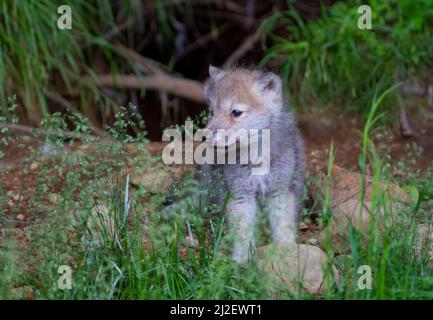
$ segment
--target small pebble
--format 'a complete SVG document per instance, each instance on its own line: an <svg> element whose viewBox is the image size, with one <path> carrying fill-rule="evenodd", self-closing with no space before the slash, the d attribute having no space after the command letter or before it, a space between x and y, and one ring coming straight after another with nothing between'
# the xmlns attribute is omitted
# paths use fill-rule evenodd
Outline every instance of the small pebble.
<svg viewBox="0 0 433 320"><path fill-rule="evenodd" d="M313 246L317 246L319 245L319 241L317 239L313 238L312 238L308 240L308 244L312 245Z"/></svg>
<svg viewBox="0 0 433 320"><path fill-rule="evenodd" d="M58 195L56 193L52 193L50 194L49 194L48 198L50 203L54 204L57 203L58 199Z"/></svg>
<svg viewBox="0 0 433 320"><path fill-rule="evenodd" d="M30 170L33 171L37 170L39 168L39 164L35 161L33 161L30 165Z"/></svg>
<svg viewBox="0 0 433 320"><path fill-rule="evenodd" d="M21 199L21 195L17 194L14 194L12 197L14 201L19 201Z"/></svg>

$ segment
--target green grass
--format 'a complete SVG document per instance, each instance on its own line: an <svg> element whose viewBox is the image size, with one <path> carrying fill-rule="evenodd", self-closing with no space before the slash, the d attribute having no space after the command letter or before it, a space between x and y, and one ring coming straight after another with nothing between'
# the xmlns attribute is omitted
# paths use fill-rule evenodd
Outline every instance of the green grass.
<svg viewBox="0 0 433 320"><path fill-rule="evenodd" d="M154 12L158 30L151 37L156 36L161 28L165 51L171 50L174 45L174 33L167 21L173 15L172 11L181 6L182 2L176 3L168 3L164 1L157 1L154 9L146 2L139 5L136 1L122 1L120 6L111 1L101 0L94 1L80 0L72 0L68 2L72 12L72 30L60 30L56 24L61 14L57 13L59 6L66 4L62 1L42 0L30 0L26 1L6 0L0 4L0 104L5 108L7 97L16 94L22 108L21 116L36 125L56 108L73 108L81 112L93 121L95 117L95 105L100 105L100 120L104 121L118 110L112 96L90 81L81 81L86 77L90 79L102 68L106 72L143 73L112 44L118 41L131 45L142 40L143 35L136 33L135 26L140 23L141 27L147 26L140 20L148 18L149 13ZM130 24L125 28L126 23Z"/></svg>
<svg viewBox="0 0 433 320"><path fill-rule="evenodd" d="M7 96L16 92L25 109L23 113L32 123L37 123L52 110L49 106L54 102L47 97L51 94L62 100L62 95L73 95L78 93L78 99L81 103L76 107L90 114L84 106L95 100L101 99L105 96L95 86L82 84L80 80L83 74L91 75L89 66L94 57L90 51L83 49L87 46L97 46L102 55L109 61L113 60L109 43L101 38L97 38L103 27L102 22L106 25L105 29L113 28L115 24L111 7L106 5L107 1L99 1L93 2L76 0L69 3L72 9L72 30L60 30L57 26L57 21L60 16L57 12L58 7L64 3L60 1L18 1L8 0L2 2L0 6L0 103L5 106ZM59 93L61 83L63 92ZM125 2L125 9L130 5ZM73 105L70 101L66 104Z"/></svg>
<svg viewBox="0 0 433 320"><path fill-rule="evenodd" d="M30 287L38 299L269 299L262 279L253 262L241 269L227 259L224 237L226 227L221 212L205 213L205 204L193 204L180 211L163 212L166 192L151 191L143 186L137 188L128 183L133 176L158 164L159 160L149 154L145 147L148 142L144 136L132 137L127 134L127 129L131 124L123 111L117 115L116 123L107 130L116 141L107 143L106 137L82 139L81 144L88 145L81 153L65 149L65 145L73 145L76 140L66 140L60 136L38 137L51 145L52 155L49 161L41 161L37 174L37 184L30 211L40 213L40 220L24 226L24 231L32 241L24 248L15 240L9 218L2 213L0 223L7 236L0 241L0 298L24 298L17 288ZM366 236L362 237L356 230L350 230L348 243L351 249L345 254L335 256L334 242L327 238L326 253L340 270L340 285L325 292L323 299L431 299L433 290L433 267L428 262L425 251L421 256L414 255L414 239L417 225L421 222L430 223L433 203L427 192L433 188L433 171L421 174L407 170L403 164L399 166L405 173L401 183L411 186L424 195L416 207L407 207L396 214L398 224L386 224L385 231L380 231L377 224L372 223ZM363 136L364 151L360 156L360 171L365 172L368 166L374 180L372 213L376 218L383 209L386 215L390 214L390 205L379 183L399 182L392 178L390 165L379 154L369 137L374 129L381 101L386 93L373 100ZM369 265L373 271L373 286L371 290L359 290L356 286L358 277L357 270L360 265ZM73 271L72 290L60 290L57 286L59 265L69 265ZM331 215L320 222L324 230L332 224L332 210L329 206L330 197L325 185L319 185L323 192L323 216ZM47 129L61 132L66 128L64 116L56 115L43 122ZM74 119L77 134L89 133L90 129L86 120L71 112L68 122ZM24 170L33 159L40 157L40 149L34 146L28 156L20 161ZM318 299L305 293L295 297L282 291L281 299ZM5 119L13 117L14 104L12 100ZM106 219L105 210L113 227L103 223L98 227L98 221ZM134 156L129 153L128 148L132 143L139 150ZM199 245L194 248L188 245L191 234ZM96 206L106 207L98 214L92 214ZM186 176L179 185L189 184L191 179ZM0 198L6 198L6 190L1 187ZM334 161L331 148L329 166ZM2 202L2 211L7 204ZM10 132L9 139L15 139Z"/></svg>
<svg viewBox="0 0 433 320"><path fill-rule="evenodd" d="M367 1L353 0L351 1L340 1L329 7L323 7L320 17L315 20L303 21L294 7L284 12L277 12L268 19L268 25L279 28L280 32L269 36L269 46L262 61L263 66L272 59L278 65L282 76L292 95L300 105L306 108L317 101L330 102L334 105L339 104L342 110L348 112L357 112L365 116L369 114L369 103L373 98L376 90L383 91L400 81L407 81L415 77L421 80L427 76L433 64L433 48L431 40L433 27L432 23L433 19L431 8L433 0L408 1ZM358 19L361 15L357 13L358 6L367 4L371 7L372 17L372 30L362 30L357 27ZM382 107L392 111L392 115L398 114L393 96L387 96ZM393 120L391 114L383 120Z"/></svg>

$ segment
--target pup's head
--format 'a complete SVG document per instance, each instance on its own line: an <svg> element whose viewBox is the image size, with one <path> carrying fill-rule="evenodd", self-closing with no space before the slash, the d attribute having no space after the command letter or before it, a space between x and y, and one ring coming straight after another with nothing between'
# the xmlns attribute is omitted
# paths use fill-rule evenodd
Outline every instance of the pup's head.
<svg viewBox="0 0 433 320"><path fill-rule="evenodd" d="M214 144L221 144L218 138L217 129L232 129L236 130L241 129L262 129L269 128L271 115L279 112L283 106L282 101L282 83L280 77L273 73L254 70L241 69L227 70L223 70L213 66L209 66L209 72L210 78L205 87L204 93L209 105L212 115L206 128L213 132ZM229 130L227 135L226 146L233 143L237 139L231 139Z"/></svg>

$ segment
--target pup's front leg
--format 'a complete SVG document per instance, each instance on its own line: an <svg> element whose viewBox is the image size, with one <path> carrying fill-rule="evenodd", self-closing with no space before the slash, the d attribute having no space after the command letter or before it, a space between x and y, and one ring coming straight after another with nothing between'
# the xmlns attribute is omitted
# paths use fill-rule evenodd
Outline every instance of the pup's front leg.
<svg viewBox="0 0 433 320"><path fill-rule="evenodd" d="M233 238L233 244L232 259L239 263L244 263L248 261L249 253L251 248L254 248L255 244L254 239L254 233L256 218L256 214L257 206L255 196L247 197L249 196L240 198L230 199L227 205L227 212L229 223L230 234Z"/></svg>
<svg viewBox="0 0 433 320"><path fill-rule="evenodd" d="M273 243L281 243L290 244L296 242L297 220L297 201L293 192L286 192L288 193L279 192L271 194L268 199L267 208L272 235Z"/></svg>

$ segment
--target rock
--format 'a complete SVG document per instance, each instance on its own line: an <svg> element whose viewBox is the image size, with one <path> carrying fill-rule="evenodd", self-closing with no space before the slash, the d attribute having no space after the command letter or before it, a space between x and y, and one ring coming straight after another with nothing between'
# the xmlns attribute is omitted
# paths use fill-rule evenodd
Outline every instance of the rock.
<svg viewBox="0 0 433 320"><path fill-rule="evenodd" d="M48 199L51 204L56 204L58 202L59 196L59 195L55 193L51 193L48 195Z"/></svg>
<svg viewBox="0 0 433 320"><path fill-rule="evenodd" d="M299 118L298 122L300 127L303 131L306 136L332 136L338 128L338 121L335 121L335 117L327 117L323 114L317 113L305 113Z"/></svg>
<svg viewBox="0 0 433 320"><path fill-rule="evenodd" d="M330 224L332 231L335 240L344 242L348 245L348 227L352 227L366 235L369 227L372 223L377 223L379 228L383 230L385 226L398 220L396 216L390 217L385 217L385 213L382 206L379 216L373 208L372 204L373 184L373 178L369 176L365 176L364 199L362 205L360 200L361 190L360 186L361 182L361 174L351 172L335 165L332 168L330 190L331 195L329 204L332 214ZM386 205L390 210L386 210L386 214L402 213L400 209L404 207L409 203L411 199L408 194L396 185L390 184L379 183L378 186L383 192ZM403 219L403 216L398 217Z"/></svg>
<svg viewBox="0 0 433 320"><path fill-rule="evenodd" d="M34 161L30 164L29 169L32 171L34 171L38 169L39 167L39 166L38 162Z"/></svg>
<svg viewBox="0 0 433 320"><path fill-rule="evenodd" d="M144 172L140 172L139 170L135 169L131 170L131 184L136 186L140 186L144 188L151 193L156 194L164 193L171 187L176 176L180 176L178 175L181 174L182 168L173 166L166 166L159 164L154 167Z"/></svg>
<svg viewBox="0 0 433 320"><path fill-rule="evenodd" d="M89 145L87 144L82 144L78 146L78 150L85 151L89 149Z"/></svg>
<svg viewBox="0 0 433 320"><path fill-rule="evenodd" d="M308 244L313 246L317 246L319 245L319 241L318 240L314 238L310 238L307 242L308 242Z"/></svg>
<svg viewBox="0 0 433 320"><path fill-rule="evenodd" d="M414 240L415 246L415 252L418 257L423 258L423 254L424 252L428 254L428 260L429 264L433 264L433 225L423 224L418 224L417 231L415 241Z"/></svg>
<svg viewBox="0 0 433 320"><path fill-rule="evenodd" d="M20 200L21 200L22 196L22 195L19 194L14 192L15 191L9 190L6 194L6 196L10 198L14 201L16 202Z"/></svg>
<svg viewBox="0 0 433 320"><path fill-rule="evenodd" d="M258 269L263 275L268 292L276 299L281 291L287 291L291 294L297 296L303 291L313 295L321 295L327 290L331 288L333 284L338 284L339 278L337 269L330 263L326 254L317 247L301 244L285 245L287 244L275 244L257 248L256 255Z"/></svg>
<svg viewBox="0 0 433 320"><path fill-rule="evenodd" d="M16 215L16 218L21 221L22 221L26 218L25 217L23 214L20 214Z"/></svg>
<svg viewBox="0 0 433 320"><path fill-rule="evenodd" d="M49 142L48 143L44 143L40 148L40 151L43 156L43 157L47 157L52 156L56 154L56 147L53 143Z"/></svg>

